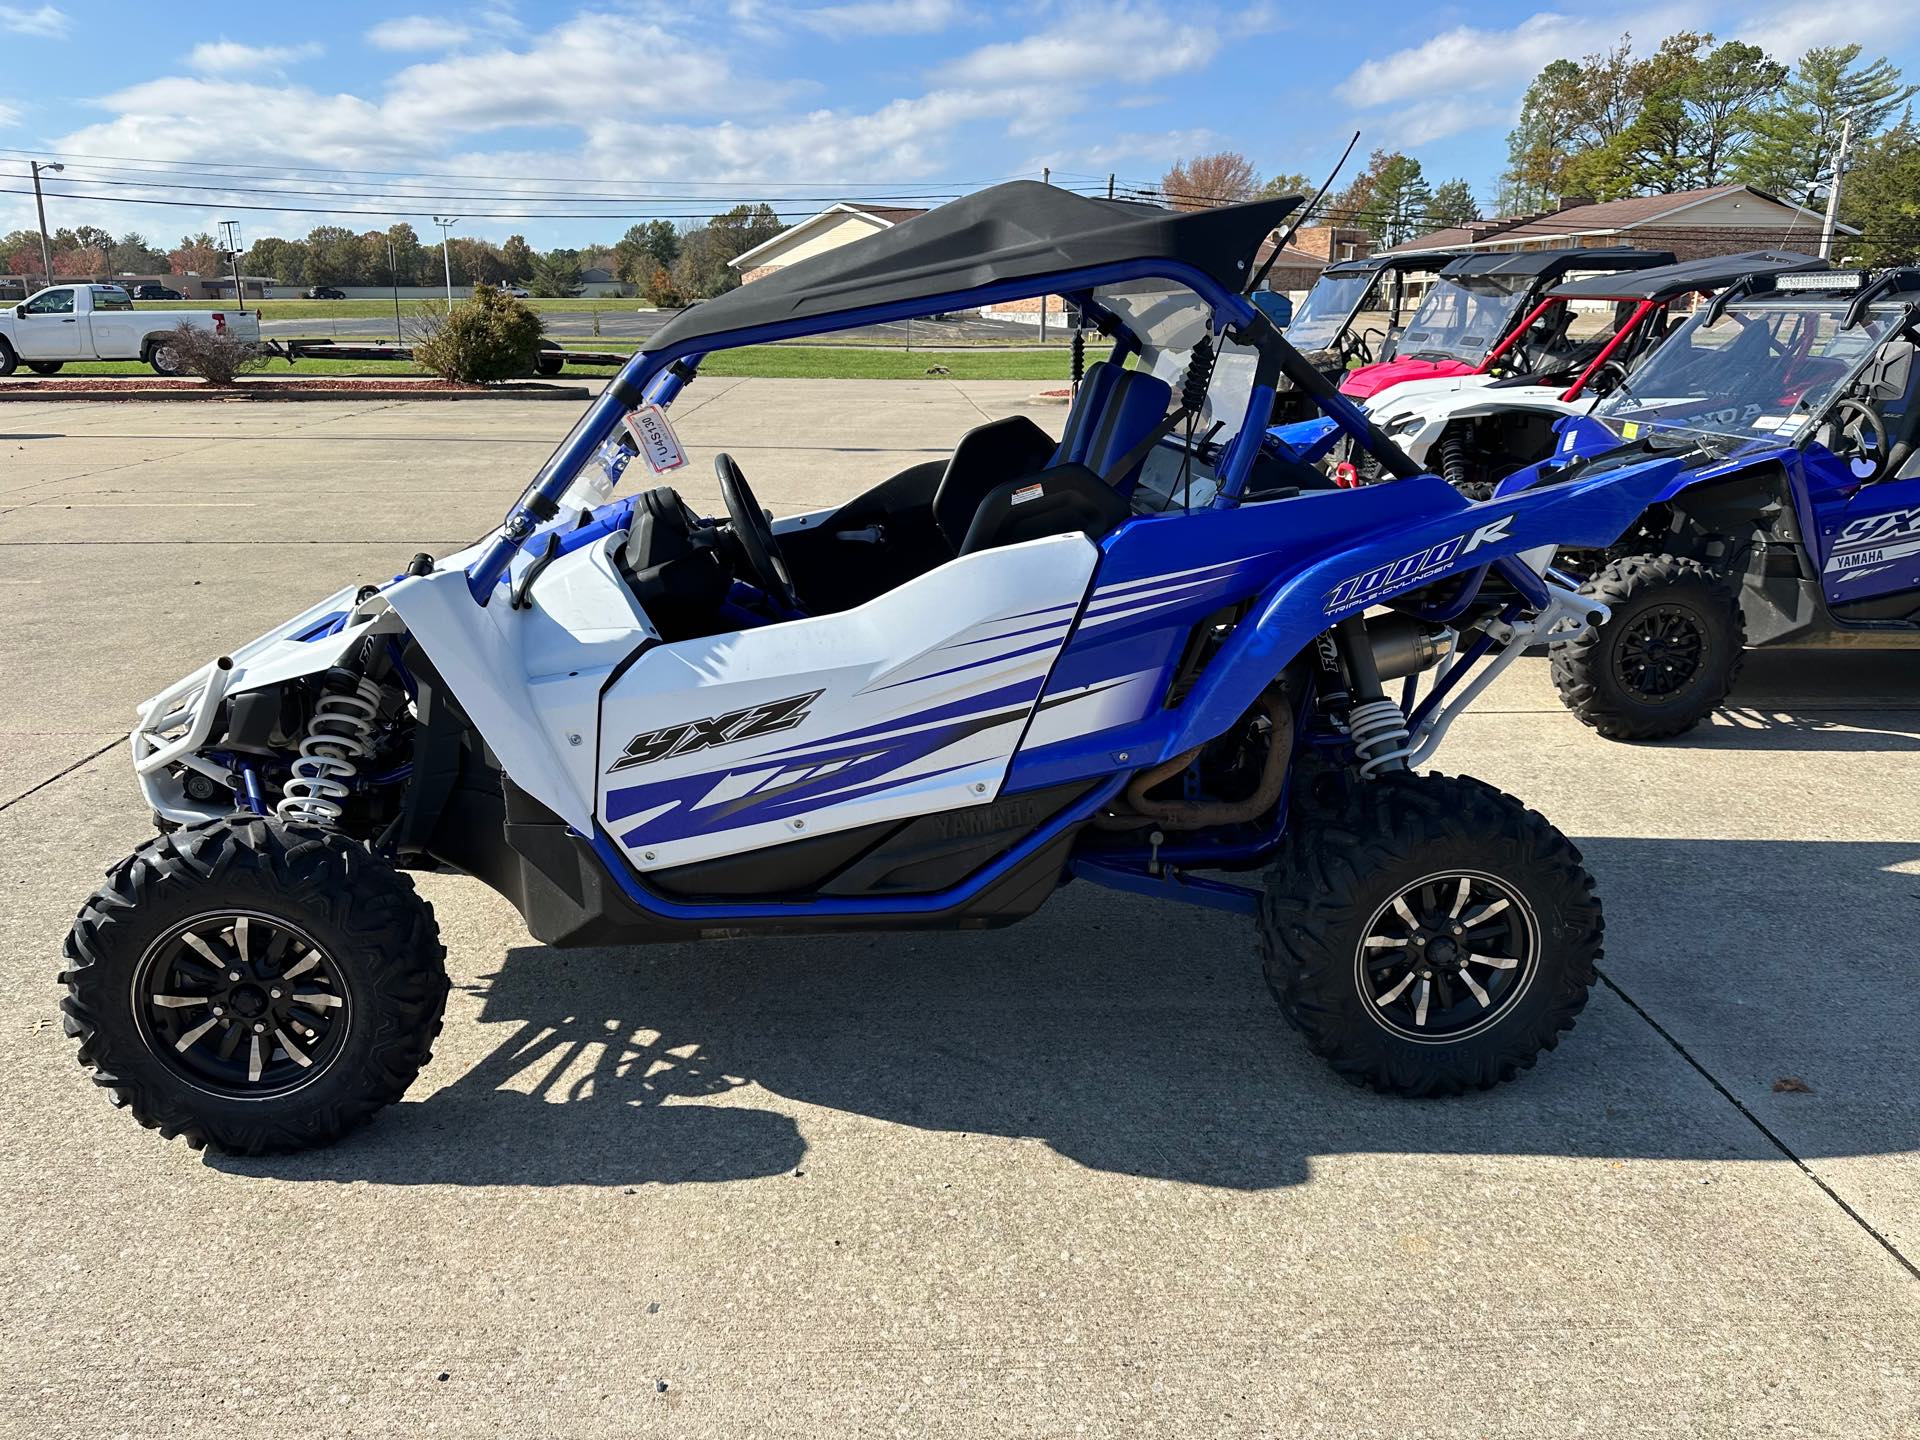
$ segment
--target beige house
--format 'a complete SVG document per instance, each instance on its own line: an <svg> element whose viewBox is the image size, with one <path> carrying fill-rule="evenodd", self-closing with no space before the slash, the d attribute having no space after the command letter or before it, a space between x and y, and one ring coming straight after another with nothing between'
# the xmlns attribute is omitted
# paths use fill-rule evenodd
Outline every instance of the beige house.
<svg viewBox="0 0 1920 1440"><path fill-rule="evenodd" d="M1500 252L1627 245L1670 251L1684 260L1763 249L1811 249L1821 234L1823 214L1746 185L1725 185L1692 191L1632 197L1606 202L1569 200L1556 210L1484 221L1432 232L1391 248L1387 253L1442 249ZM1841 225L1841 233L1858 234L1855 228Z"/></svg>
<svg viewBox="0 0 1920 1440"><path fill-rule="evenodd" d="M745 284L795 262L839 248L927 212L922 208L863 205L843 201L797 224L729 261Z"/></svg>

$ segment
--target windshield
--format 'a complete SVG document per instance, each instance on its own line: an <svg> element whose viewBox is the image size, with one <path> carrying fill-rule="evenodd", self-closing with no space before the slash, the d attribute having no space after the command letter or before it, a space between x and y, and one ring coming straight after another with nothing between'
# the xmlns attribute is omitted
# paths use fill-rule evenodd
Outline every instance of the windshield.
<svg viewBox="0 0 1920 1440"><path fill-rule="evenodd" d="M1796 302L1760 301L1732 306L1709 324L1706 309L1693 316L1596 408L1595 414L1629 440L1647 430L1744 440L1795 438L1843 387L1851 374L1898 322L1903 310L1892 306L1874 307L1858 326L1842 329L1848 301L1823 297Z"/></svg>
<svg viewBox="0 0 1920 1440"><path fill-rule="evenodd" d="M1523 303L1531 285L1531 277L1477 277L1465 282L1444 277L1436 279L1424 302L1399 339L1395 352L1401 357L1458 360L1476 364L1483 360L1505 333Z"/></svg>
<svg viewBox="0 0 1920 1440"><path fill-rule="evenodd" d="M1309 351L1329 348L1337 341L1349 318L1372 285L1378 271L1344 275L1322 274L1283 333L1298 350Z"/></svg>

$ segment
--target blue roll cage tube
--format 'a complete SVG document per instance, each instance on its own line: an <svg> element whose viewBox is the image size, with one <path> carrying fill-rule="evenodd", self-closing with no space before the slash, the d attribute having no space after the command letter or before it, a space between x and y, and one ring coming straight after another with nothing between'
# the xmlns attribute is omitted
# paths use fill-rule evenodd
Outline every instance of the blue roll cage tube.
<svg viewBox="0 0 1920 1440"><path fill-rule="evenodd" d="M1259 357L1245 417L1220 466L1214 507L1236 506L1263 441L1279 372L1310 393L1339 425L1402 479L1420 472L1418 467L1374 426L1364 411L1340 394L1303 360L1250 302L1201 271L1167 260L1121 262L939 295L730 331L724 346L714 347L712 337L702 337L657 351L641 351L623 367L541 469L492 541L467 571L469 589L478 604L487 605L515 555L537 531L557 514L559 501L576 474L615 431L628 410L646 402L668 407L693 378L703 355L714 348L730 349L1042 295L1088 293L1100 286L1144 279L1161 279L1184 285L1209 304L1215 332L1235 330L1255 346ZM1123 348L1138 348L1131 334L1120 334Z"/></svg>

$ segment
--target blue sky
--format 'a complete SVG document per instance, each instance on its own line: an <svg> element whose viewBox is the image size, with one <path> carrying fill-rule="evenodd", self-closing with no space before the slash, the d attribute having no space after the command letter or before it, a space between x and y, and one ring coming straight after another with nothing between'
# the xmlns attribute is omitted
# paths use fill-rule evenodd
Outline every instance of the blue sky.
<svg viewBox="0 0 1920 1440"><path fill-rule="evenodd" d="M25 151L57 151L71 163L50 189L49 224L136 228L164 244L231 216L248 236L301 233L328 220L363 231L406 217L424 232L434 211L462 216L461 231L499 239L518 230L541 248L616 236L641 215L694 216L743 198L775 197L795 217L834 197L943 195L1050 167L1075 186L1153 182L1173 158L1219 147L1243 150L1264 170L1322 173L1357 128L1362 150L1395 145L1419 156L1434 181L1461 174L1490 202L1519 95L1542 63L1602 48L1627 29L1644 49L1681 27L1752 40L1789 59L1809 45L1859 41L1920 77L1920 7L1903 0L1657 0L1608 11L1497 0L1471 7L1378 0L1368 5L1079 0L1002 5L980 0L741 0L715 5L464 5L410 12L400 3L174 11L148 4L0 2L0 177L0 191L24 187ZM600 220L486 217L509 211L578 211L594 195L618 195ZM0 192L0 232L32 223L31 197ZM166 162L163 178L205 190L142 188L139 162Z"/></svg>

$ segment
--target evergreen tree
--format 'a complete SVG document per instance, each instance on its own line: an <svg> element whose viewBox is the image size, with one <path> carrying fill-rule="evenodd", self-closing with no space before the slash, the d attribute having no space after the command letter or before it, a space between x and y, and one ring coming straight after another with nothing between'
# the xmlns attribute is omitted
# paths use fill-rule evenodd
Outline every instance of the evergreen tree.
<svg viewBox="0 0 1920 1440"><path fill-rule="evenodd" d="M1453 178L1433 188L1427 207L1429 228L1461 226L1480 219L1481 215L1468 181L1463 178Z"/></svg>
<svg viewBox="0 0 1920 1440"><path fill-rule="evenodd" d="M576 252L568 250L555 250L544 256L535 258L532 262L528 288L534 297L563 298L577 296L581 288L581 275Z"/></svg>
<svg viewBox="0 0 1920 1440"><path fill-rule="evenodd" d="M1860 65L1861 45L1809 48L1779 93L1775 104L1758 114L1750 140L1740 149L1735 172L1739 179L1792 201L1801 201L1828 176L1844 120L1851 114L1855 143L1864 143L1878 135L1892 115L1915 93L1916 87L1902 83L1899 71L1883 57Z"/></svg>
<svg viewBox="0 0 1920 1440"><path fill-rule="evenodd" d="M1837 238L1846 259L1872 267L1920 263L1920 135L1910 106L1897 124L1861 147L1843 186L1843 209L1848 222L1862 229L1859 239Z"/></svg>

